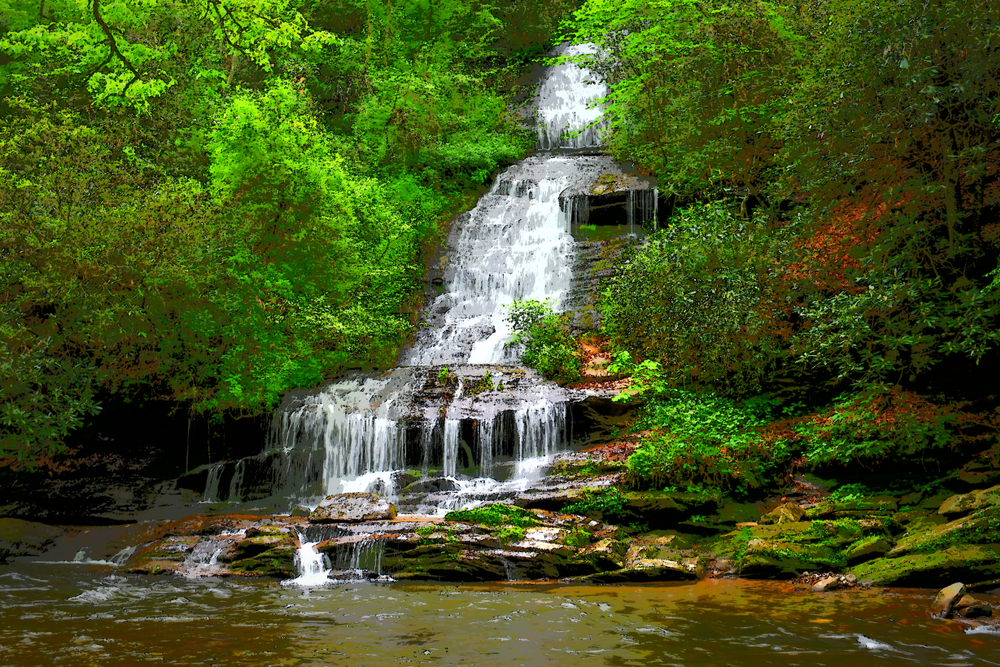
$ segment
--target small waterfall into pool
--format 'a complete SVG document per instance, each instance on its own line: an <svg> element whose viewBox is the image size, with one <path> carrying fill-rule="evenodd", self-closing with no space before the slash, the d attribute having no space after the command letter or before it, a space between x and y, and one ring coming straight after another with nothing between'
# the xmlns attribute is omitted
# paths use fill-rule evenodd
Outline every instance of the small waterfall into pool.
<svg viewBox="0 0 1000 667"><path fill-rule="evenodd" d="M329 582L329 574L331 570L328 566L326 557L315 548L317 543L313 542L307 542L303 534L298 535L300 545L295 557L295 565L298 576L294 579L287 581L284 585L302 587L314 587L321 586Z"/></svg>

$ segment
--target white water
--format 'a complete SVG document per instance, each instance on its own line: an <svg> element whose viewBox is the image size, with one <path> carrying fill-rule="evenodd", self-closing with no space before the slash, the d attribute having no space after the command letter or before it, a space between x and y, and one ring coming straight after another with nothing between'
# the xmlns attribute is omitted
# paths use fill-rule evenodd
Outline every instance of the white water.
<svg viewBox="0 0 1000 667"><path fill-rule="evenodd" d="M596 147L600 142L600 134L605 127L601 121L603 112L599 104L600 99L607 95L607 87L590 71L572 64L565 64L552 67L540 88L538 106L538 146L543 149ZM560 46L556 51L558 56L569 57L595 54L595 48L590 45Z"/></svg>
<svg viewBox="0 0 1000 667"><path fill-rule="evenodd" d="M296 553L295 564L298 575L295 579L283 583L283 585L307 588L321 586L329 583L330 568L326 567L327 563L324 555L315 549L316 542L307 542L302 534L298 534L300 546Z"/></svg>

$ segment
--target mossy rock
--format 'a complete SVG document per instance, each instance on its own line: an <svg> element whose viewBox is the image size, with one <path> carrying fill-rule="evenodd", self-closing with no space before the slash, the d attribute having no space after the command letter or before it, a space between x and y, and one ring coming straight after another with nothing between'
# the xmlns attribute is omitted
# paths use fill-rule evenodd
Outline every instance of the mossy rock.
<svg viewBox="0 0 1000 667"><path fill-rule="evenodd" d="M228 567L231 572L246 575L284 579L294 578L295 574L294 560L297 549L294 545L281 544L246 558L240 558L232 561Z"/></svg>
<svg viewBox="0 0 1000 667"><path fill-rule="evenodd" d="M939 507L938 513L952 518L964 515L976 510L985 509L995 510L1000 503L1000 485L994 487L954 496L945 499Z"/></svg>
<svg viewBox="0 0 1000 667"><path fill-rule="evenodd" d="M846 563L843 556L833 549L822 545L804 544L789 542L754 540L747 545L745 554L739 562L739 570L742 577L762 579L779 579L797 576L803 572L815 570L840 570Z"/></svg>
<svg viewBox="0 0 1000 667"><path fill-rule="evenodd" d="M450 543L440 544L422 545L406 551L387 551L382 560L382 571L399 580L419 580L464 582L487 581L501 581L507 578L504 563L499 557L489 557L490 552L466 549L463 545Z"/></svg>
<svg viewBox="0 0 1000 667"><path fill-rule="evenodd" d="M178 569L195 546L200 540L200 536L189 535L185 536L172 536L161 539L138 550L129 560L127 570L139 574L164 574L171 573Z"/></svg>
<svg viewBox="0 0 1000 667"><path fill-rule="evenodd" d="M255 558L279 546L289 547L293 549L297 549L295 539L287 534L272 534L258 535L251 537L248 531L248 536L239 542L236 546L232 555L232 560L236 561L244 559Z"/></svg>
<svg viewBox="0 0 1000 667"><path fill-rule="evenodd" d="M849 566L852 566L867 562L884 556L892 549L893 545L890 539L881 535L871 535L853 544L844 550L844 556Z"/></svg>
<svg viewBox="0 0 1000 667"><path fill-rule="evenodd" d="M806 510L805 518L810 520L821 519L852 518L858 519L885 516L890 516L898 511L898 504L894 499L887 497L883 497L862 501L832 502L828 501L820 503Z"/></svg>
<svg viewBox="0 0 1000 667"><path fill-rule="evenodd" d="M688 582L698 580L704 573L704 560L699 558L688 558L680 560L662 560L656 559L640 560L625 568L578 577L573 580L582 583L636 583L659 582Z"/></svg>
<svg viewBox="0 0 1000 667"><path fill-rule="evenodd" d="M850 570L861 582L883 586L918 587L943 587L956 581L969 582L982 582L1000 577L1000 545L957 545L934 553L907 555L895 558L879 558L854 567Z"/></svg>
<svg viewBox="0 0 1000 667"><path fill-rule="evenodd" d="M889 554L892 558L913 553L928 553L957 544L990 544L1000 542L1000 515L991 507L941 525L923 524L913 527L907 535L899 539L897 546Z"/></svg>

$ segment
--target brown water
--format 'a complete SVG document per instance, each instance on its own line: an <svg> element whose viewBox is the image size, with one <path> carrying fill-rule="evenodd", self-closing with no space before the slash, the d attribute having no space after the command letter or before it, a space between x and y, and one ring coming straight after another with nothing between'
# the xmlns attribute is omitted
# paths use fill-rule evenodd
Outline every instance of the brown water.
<svg viewBox="0 0 1000 667"><path fill-rule="evenodd" d="M1000 665L1000 634L996 625L979 627L929 619L925 610L933 591L895 591L816 594L794 591L790 585L741 581L706 581L693 585L652 585L640 586L343 584L320 590L297 590L270 583L230 579L192 580L121 575L107 568L62 564L21 564L0 569L0 665L350 665L355 667L389 665L770 665L791 666L904 665Z"/></svg>

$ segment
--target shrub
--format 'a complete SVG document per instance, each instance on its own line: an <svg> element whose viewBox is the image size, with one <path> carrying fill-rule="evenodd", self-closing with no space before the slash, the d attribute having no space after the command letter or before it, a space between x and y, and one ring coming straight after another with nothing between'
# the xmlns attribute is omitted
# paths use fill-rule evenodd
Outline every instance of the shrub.
<svg viewBox="0 0 1000 667"><path fill-rule="evenodd" d="M565 384L578 380L581 372L582 362L576 342L570 334L566 314L556 314L547 303L534 300L512 302L506 318L515 333L509 345L523 345L522 361L527 365L535 368L546 378Z"/></svg>

